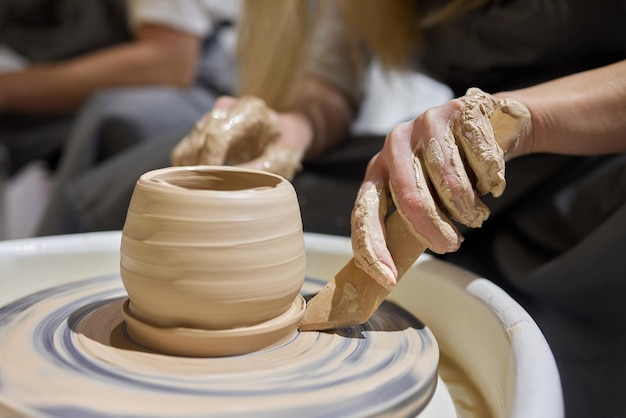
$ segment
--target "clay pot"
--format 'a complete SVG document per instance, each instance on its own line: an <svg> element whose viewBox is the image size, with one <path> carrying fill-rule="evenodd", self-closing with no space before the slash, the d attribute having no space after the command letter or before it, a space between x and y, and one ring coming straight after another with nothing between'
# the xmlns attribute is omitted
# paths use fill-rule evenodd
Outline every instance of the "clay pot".
<svg viewBox="0 0 626 418"><path fill-rule="evenodd" d="M149 172L141 176L135 187L122 233L121 252L121 277L130 299L124 310L130 336L148 347L182 355L221 355L238 354L258 349L253 340L265 340L259 334L267 334L267 323L273 324L274 341L294 334L305 305L298 294L305 278L305 252L301 218L297 197L292 185L282 177L259 171L223 166L193 166L189 167L170 167ZM219 339L227 330L231 348L219 347ZM187 335L179 344L175 341L177 332ZM238 349L237 335L246 335L245 340ZM267 341L256 345L268 346Z"/></svg>

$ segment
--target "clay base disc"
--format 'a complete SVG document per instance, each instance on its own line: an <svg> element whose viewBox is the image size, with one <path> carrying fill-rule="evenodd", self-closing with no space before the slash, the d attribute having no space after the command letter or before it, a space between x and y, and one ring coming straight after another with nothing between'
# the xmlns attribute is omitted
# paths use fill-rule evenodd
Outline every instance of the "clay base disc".
<svg viewBox="0 0 626 418"><path fill-rule="evenodd" d="M0 406L30 416L109 416L113 415L163 417L167 416L292 417L326 416L359 417L387 414L395 416L415 416L427 405L435 390L439 352L434 336L420 321L398 306L385 302L368 323L331 332L298 332L281 344L245 355L213 358L182 357L159 354L137 344L128 335L121 309L127 297L118 274L51 288L25 297L0 308L0 377ZM324 285L323 281L307 278L302 294L306 296L316 292Z"/></svg>
<svg viewBox="0 0 626 418"><path fill-rule="evenodd" d="M223 330L205 330L181 327L173 328L159 327L141 320L133 313L130 300L126 300L122 307L122 313L125 320L128 334L134 341L162 353L181 356L206 357L237 355L249 353L278 345L292 338L296 334L299 322L304 314L306 303L302 296L298 295L289 309L281 315L273 319L254 326Z"/></svg>

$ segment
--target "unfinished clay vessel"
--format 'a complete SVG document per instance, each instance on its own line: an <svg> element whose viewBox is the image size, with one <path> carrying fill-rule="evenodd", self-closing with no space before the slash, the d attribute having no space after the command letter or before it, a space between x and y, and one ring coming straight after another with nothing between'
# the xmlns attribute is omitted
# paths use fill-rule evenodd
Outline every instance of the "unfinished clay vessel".
<svg viewBox="0 0 626 418"><path fill-rule="evenodd" d="M189 166L160 169L146 173L138 180L131 200L122 234L120 271L129 299L123 309L129 334L136 341L150 348L170 354L196 356L235 355L253 351L276 344L293 336L306 306L299 293L305 277L305 252L301 218L297 197L292 185L282 177L259 171L223 166Z"/></svg>

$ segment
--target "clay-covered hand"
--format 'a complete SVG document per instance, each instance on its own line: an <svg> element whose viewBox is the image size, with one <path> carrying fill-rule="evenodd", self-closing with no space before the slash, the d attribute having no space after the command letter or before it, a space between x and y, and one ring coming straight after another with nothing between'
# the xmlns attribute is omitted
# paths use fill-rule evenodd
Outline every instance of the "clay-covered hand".
<svg viewBox="0 0 626 418"><path fill-rule="evenodd" d="M216 103L214 108L199 120L193 130L172 150L171 159L173 165L238 165L265 170L291 179L299 169L304 151L300 152L293 148L281 146L282 129L281 128L283 116L268 107L263 100L250 96L244 96L238 99L231 97L221 97Z"/></svg>
<svg viewBox="0 0 626 418"><path fill-rule="evenodd" d="M489 215L489 210L480 200L479 195L490 193L498 197L505 189L505 152L515 147L531 116L524 105L512 99L499 99L476 88L470 88L464 96L427 111L412 121L398 125L388 135L382 150L370 161L352 213L352 244L357 264L379 283L388 287L395 285L398 270L386 246L384 222L393 204L404 219L405 225L425 246L438 253L456 251L463 240L450 218L471 227L480 227Z"/></svg>

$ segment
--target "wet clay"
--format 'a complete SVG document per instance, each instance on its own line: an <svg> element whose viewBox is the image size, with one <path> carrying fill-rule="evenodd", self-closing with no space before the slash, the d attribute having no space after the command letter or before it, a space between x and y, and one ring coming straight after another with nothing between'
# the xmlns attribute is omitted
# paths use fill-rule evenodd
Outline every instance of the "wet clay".
<svg viewBox="0 0 626 418"><path fill-rule="evenodd" d="M301 166L302 153L287 147L278 146L276 142L280 134L279 117L276 112L267 106L263 100L250 96L243 96L230 107L216 108L204 115L197 123L194 128L174 149L171 155L172 165L234 165L247 163L255 159L261 159L255 167L292 179Z"/></svg>
<svg viewBox="0 0 626 418"><path fill-rule="evenodd" d="M195 165L204 164L208 165L237 164L243 163L259 156L272 140L280 133L277 116L261 99L245 95L230 108L216 108L204 115L196 124L193 130L174 149L171 156L173 165Z"/></svg>
<svg viewBox="0 0 626 418"><path fill-rule="evenodd" d="M399 212L415 239L433 251L439 253L456 251L464 240L450 218L477 229L489 217L489 211L479 198L479 194L491 193L497 198L505 189L505 152L515 147L520 136L530 120L530 114L524 105L512 99L499 99L476 88L471 88L459 100L460 110L445 129L444 138L419 141L413 151L413 167L415 174L415 191L424 209L423 217L430 221L421 223L423 228L436 228L444 238L445 243L436 245L415 229L401 209L391 184L379 184L360 191L352 215L352 243L357 265L361 268L379 284L383 286L400 278L392 276L390 268L381 261L382 250L378 246L393 239L392 232L375 230L371 221L378 210L378 218L383 219L390 205L389 200L395 202ZM452 169L452 173L459 185L459 190L452 191L444 180L446 162ZM475 186L470 182L466 170L471 170L476 175ZM414 252L419 256L422 245ZM407 267L398 266L394 259L398 271ZM437 201L432 190L436 191Z"/></svg>
<svg viewBox="0 0 626 418"><path fill-rule="evenodd" d="M167 167L144 174L138 181L131 200L122 234L120 273L130 300L124 310L131 337L151 348L172 354L198 356L239 354L266 347L295 333L298 321L304 310L304 303L298 294L305 277L305 249L299 205L292 185L281 177L259 171L219 166Z"/></svg>

